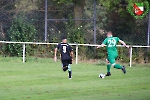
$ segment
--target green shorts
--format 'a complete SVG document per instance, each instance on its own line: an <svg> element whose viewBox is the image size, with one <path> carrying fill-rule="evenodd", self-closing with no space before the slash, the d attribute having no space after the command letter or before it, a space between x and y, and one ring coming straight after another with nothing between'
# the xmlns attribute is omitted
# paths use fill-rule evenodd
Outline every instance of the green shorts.
<svg viewBox="0 0 150 100"><path fill-rule="evenodd" d="M118 55L108 55L108 60L110 63L111 64L117 63L116 62L116 58L117 60Z"/></svg>

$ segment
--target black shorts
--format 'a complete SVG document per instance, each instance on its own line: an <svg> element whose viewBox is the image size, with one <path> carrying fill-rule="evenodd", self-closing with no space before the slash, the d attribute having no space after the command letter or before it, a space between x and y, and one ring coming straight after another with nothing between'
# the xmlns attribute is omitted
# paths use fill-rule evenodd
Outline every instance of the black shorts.
<svg viewBox="0 0 150 100"><path fill-rule="evenodd" d="M62 60L63 67L65 67L69 65L70 64L72 64L72 59L67 59L69 60Z"/></svg>

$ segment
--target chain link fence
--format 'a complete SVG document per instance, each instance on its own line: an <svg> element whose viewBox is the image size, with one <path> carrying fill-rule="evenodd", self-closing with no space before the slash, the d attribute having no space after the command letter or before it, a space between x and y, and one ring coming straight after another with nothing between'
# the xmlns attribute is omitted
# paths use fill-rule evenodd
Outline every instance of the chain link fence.
<svg viewBox="0 0 150 100"><path fill-rule="evenodd" d="M66 4L60 4L57 2L48 0L47 9L47 42L60 42L62 37L67 37L70 43L94 44L94 30L96 33L96 43L100 45L106 37L105 33L108 31L112 31L114 35L125 41L127 44L134 45L147 45L148 20L148 15L142 19L134 19L123 6L122 10L123 14L116 11L116 12L113 11L107 12L107 9L99 2L94 3L94 2L90 0L86 0L83 5L80 5L80 7L76 7L76 5L72 3ZM12 26L16 26L21 22L15 23L13 19L18 18L19 21L18 15L22 16L22 20L21 27L16 27L19 29L20 39L13 40L13 41L30 42L28 41L21 41L22 37L23 38L27 36L21 35L22 31L26 31L30 33L30 29L26 30L21 30L26 28L22 28L24 25L24 23L28 23L28 25L33 25L30 27L32 30L36 29L36 34L32 35L34 41L30 41L31 42L44 42L45 30L45 2L40 0L28 0L23 2L24 6L20 7L21 1L18 3L16 3L16 0L2 0L0 3L0 41L12 41L10 37L13 31L10 32ZM53 53L54 45L28 45L27 47L28 51L27 52L28 56L43 57L52 57ZM99 50L100 51L95 50L95 47L89 47L79 46L79 55L81 56L81 60L86 59L102 59L106 57L105 51L107 50L103 49ZM143 63L146 59L149 60L150 54L149 56L150 51L146 48L142 49L143 48L134 48L134 53L135 59L142 59ZM11 56L10 51L8 44L1 44L1 55ZM119 52L120 54L119 58L127 62L128 58L124 57L130 52L127 50L119 48ZM15 56L21 56L17 54L23 51L15 51L17 52ZM16 45L11 45L14 46Z"/></svg>

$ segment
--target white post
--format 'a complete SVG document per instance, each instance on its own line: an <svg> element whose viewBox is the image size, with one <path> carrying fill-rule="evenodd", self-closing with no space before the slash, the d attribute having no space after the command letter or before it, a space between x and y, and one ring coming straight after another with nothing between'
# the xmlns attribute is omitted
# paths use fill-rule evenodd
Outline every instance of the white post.
<svg viewBox="0 0 150 100"><path fill-rule="evenodd" d="M25 44L23 44L23 63L25 63Z"/></svg>
<svg viewBox="0 0 150 100"><path fill-rule="evenodd" d="M76 64L78 64L78 44L76 44Z"/></svg>
<svg viewBox="0 0 150 100"><path fill-rule="evenodd" d="M130 68L132 65L132 46L130 49Z"/></svg>

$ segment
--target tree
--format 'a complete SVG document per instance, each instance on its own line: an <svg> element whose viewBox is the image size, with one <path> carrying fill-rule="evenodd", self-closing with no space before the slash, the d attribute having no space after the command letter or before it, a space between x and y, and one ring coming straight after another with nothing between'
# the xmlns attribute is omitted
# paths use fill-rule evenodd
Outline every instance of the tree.
<svg viewBox="0 0 150 100"><path fill-rule="evenodd" d="M1 39L0 37L1 40L6 40L7 39L6 34L6 30L8 30L10 26L11 21L13 17L15 9L15 5L14 7L15 3L14 0L1 0L0 3L0 35Z"/></svg>
<svg viewBox="0 0 150 100"><path fill-rule="evenodd" d="M17 16L13 21L11 26L9 30L8 29L9 39L10 41L19 42L32 42L30 41L34 42L35 40L36 32L37 32L34 25L33 25L26 21L26 17L25 19L24 14L21 14ZM10 52L10 56L21 56L22 54L22 45L20 44L9 44L8 47L5 48L5 51ZM31 48L28 44L27 50L30 51L31 49ZM26 52L29 53L31 52Z"/></svg>
<svg viewBox="0 0 150 100"><path fill-rule="evenodd" d="M82 19L83 17L83 13L85 2L85 0L58 0L56 1L60 4L73 4L74 6L73 5L74 11L74 18L77 19ZM75 21L75 25L78 27L81 23L81 21Z"/></svg>
<svg viewBox="0 0 150 100"><path fill-rule="evenodd" d="M147 31L147 26L148 18L146 17L142 19L136 19L131 15L130 14L127 9L128 6L133 6L133 2L141 2L144 0L99 0L99 3L102 4L103 7L107 9L106 10L107 14L106 13L107 19L104 25L104 30L109 31L109 30L113 31L114 35L116 35L120 37L120 38L125 40L126 41L131 44L144 44L146 43L142 40L145 40L145 31ZM137 38L142 38L144 39L137 40Z"/></svg>
<svg viewBox="0 0 150 100"><path fill-rule="evenodd" d="M85 0L73 0L74 5L75 3L74 10L74 18L77 19L82 19L83 15L83 11L85 3ZM81 21L75 21L75 25L78 26L81 24Z"/></svg>

